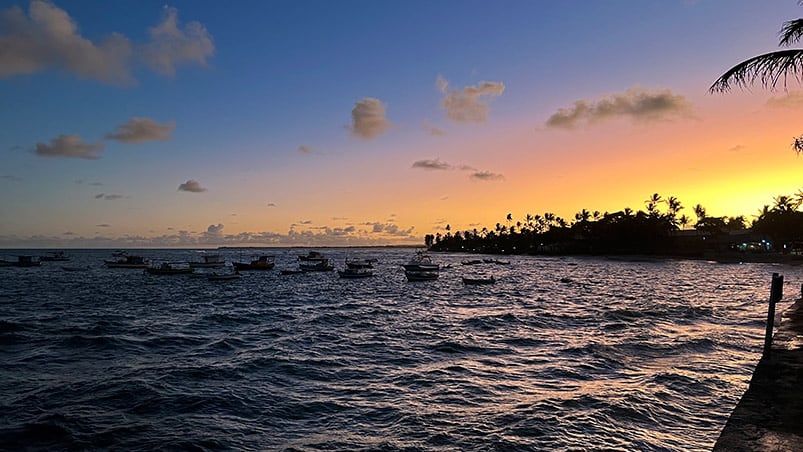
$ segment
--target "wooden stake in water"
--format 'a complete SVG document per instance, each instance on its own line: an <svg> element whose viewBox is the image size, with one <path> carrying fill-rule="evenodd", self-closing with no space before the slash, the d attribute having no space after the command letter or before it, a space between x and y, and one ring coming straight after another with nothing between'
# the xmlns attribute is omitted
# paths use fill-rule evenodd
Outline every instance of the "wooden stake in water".
<svg viewBox="0 0 803 452"><path fill-rule="evenodd" d="M774 325L775 307L776 302L781 300L783 292L783 276L773 272L771 287L766 328L763 356L769 356L771 350Z"/></svg>

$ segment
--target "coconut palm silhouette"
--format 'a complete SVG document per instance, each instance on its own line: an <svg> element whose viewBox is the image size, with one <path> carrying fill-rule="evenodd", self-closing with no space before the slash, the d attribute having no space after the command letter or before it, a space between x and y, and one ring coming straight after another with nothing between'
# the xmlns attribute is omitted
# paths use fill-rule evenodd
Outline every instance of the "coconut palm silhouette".
<svg viewBox="0 0 803 452"><path fill-rule="evenodd" d="M744 88L759 83L765 88L773 91L777 89L779 82L781 82L785 91L787 87L787 82L790 76L800 83L803 78L803 49L786 49L767 53L750 58L736 65L726 72L713 83L709 89L710 93L727 92L734 86ZM798 42L803 36L803 17L795 20L785 22L780 32L779 47L787 47ZM803 135L793 138L792 148L798 153L803 152ZM803 6L803 0L799 0L798 4Z"/></svg>

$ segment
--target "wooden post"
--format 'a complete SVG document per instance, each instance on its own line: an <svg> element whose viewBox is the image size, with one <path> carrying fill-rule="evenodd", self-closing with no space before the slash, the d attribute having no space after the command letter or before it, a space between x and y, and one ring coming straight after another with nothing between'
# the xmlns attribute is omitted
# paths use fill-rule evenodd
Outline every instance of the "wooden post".
<svg viewBox="0 0 803 452"><path fill-rule="evenodd" d="M775 312L775 306L776 302L781 300L783 293L783 276L773 272L771 287L766 328L763 356L767 357L770 353L772 344ZM803 287L801 289L803 292Z"/></svg>

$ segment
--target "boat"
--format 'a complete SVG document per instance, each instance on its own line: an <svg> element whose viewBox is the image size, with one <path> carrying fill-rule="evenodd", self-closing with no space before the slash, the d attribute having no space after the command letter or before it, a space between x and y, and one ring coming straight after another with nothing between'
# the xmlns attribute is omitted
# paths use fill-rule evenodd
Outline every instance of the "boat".
<svg viewBox="0 0 803 452"><path fill-rule="evenodd" d="M408 263L402 265L406 271L413 271L438 272L440 269L440 265L432 262L431 256L422 251L417 251Z"/></svg>
<svg viewBox="0 0 803 452"><path fill-rule="evenodd" d="M207 279L210 281L221 281L238 279L242 278L239 272L235 270L234 272L228 273L219 273L213 272L207 275Z"/></svg>
<svg viewBox="0 0 803 452"><path fill-rule="evenodd" d="M41 266L41 262L39 258L34 256L26 255L17 256L17 261L8 261L4 260L0 261L0 266L5 267L9 266L22 267L36 267Z"/></svg>
<svg viewBox="0 0 803 452"><path fill-rule="evenodd" d="M417 251L408 263L402 264L408 281L421 281L434 280L439 277L440 265L432 262L432 261L429 255L422 251Z"/></svg>
<svg viewBox="0 0 803 452"><path fill-rule="evenodd" d="M342 271L338 271L339 278L350 279L363 278L373 276L373 261L364 259L346 259L345 263L346 267Z"/></svg>
<svg viewBox="0 0 803 452"><path fill-rule="evenodd" d="M460 263L463 265L473 265L482 264L483 262L483 260L477 259L473 260L465 260Z"/></svg>
<svg viewBox="0 0 803 452"><path fill-rule="evenodd" d="M104 260L105 265L109 268L143 269L149 267L149 261L141 256L135 255L130 255L125 252L119 252L112 255L118 258L111 260Z"/></svg>
<svg viewBox="0 0 803 452"><path fill-rule="evenodd" d="M234 269L238 271L249 270L271 270L275 267L274 256L266 255L261 255L254 259L249 262L233 262Z"/></svg>
<svg viewBox="0 0 803 452"><path fill-rule="evenodd" d="M152 266L145 269L146 273L154 275L170 275L189 274L194 272L194 269L185 264L181 265L182 264L177 265L172 263L165 262L157 266Z"/></svg>
<svg viewBox="0 0 803 452"><path fill-rule="evenodd" d="M494 284L496 281L495 277L492 276L488 278L472 278L462 277L462 280L465 285L481 285Z"/></svg>
<svg viewBox="0 0 803 452"><path fill-rule="evenodd" d="M510 261L503 261L495 259L483 259L483 262L486 263L500 265L510 265Z"/></svg>
<svg viewBox="0 0 803 452"><path fill-rule="evenodd" d="M70 257L63 251L56 251L52 252L48 252L45 256L40 256L40 261L69 261Z"/></svg>
<svg viewBox="0 0 803 452"><path fill-rule="evenodd" d="M299 255L299 257L298 257L300 261L319 261L325 258L322 253L321 253L317 251L309 251L307 255Z"/></svg>
<svg viewBox="0 0 803 452"><path fill-rule="evenodd" d="M219 254L206 254L202 256L203 261L193 261L189 262L189 266L193 268L215 268L224 267L226 263L225 259Z"/></svg>
<svg viewBox="0 0 803 452"><path fill-rule="evenodd" d="M332 263L331 259L325 258L321 258L323 259L312 261L306 261L299 264L300 270L303 272L313 272L330 271L334 270L334 266Z"/></svg>

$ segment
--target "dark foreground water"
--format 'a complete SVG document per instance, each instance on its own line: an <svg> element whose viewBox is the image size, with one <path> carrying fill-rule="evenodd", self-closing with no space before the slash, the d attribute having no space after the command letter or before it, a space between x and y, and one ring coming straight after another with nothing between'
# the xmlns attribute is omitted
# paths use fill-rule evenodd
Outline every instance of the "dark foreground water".
<svg viewBox="0 0 803 452"><path fill-rule="evenodd" d="M363 280L340 280L335 273L281 276L277 269L295 267L298 250L276 250L277 271L246 274L240 281L214 282L182 276L147 276L140 270L111 270L101 266L110 251L73 251L71 263L46 262L41 268L0 268L0 449L391 450L710 450L747 384L760 353L771 272L785 273L787 300L797 295L803 273L800 268L762 264L726 265L700 261L620 261L586 258L510 257L511 265L461 266L460 261L473 256L437 254L435 260L454 265L433 282L407 283L400 266L413 253L409 249L324 250L339 263L347 255L379 258L375 277ZM200 251L146 251L146 257L198 261ZM460 275L494 274L500 280L493 286L463 286ZM90 266L86 272L66 272L60 265ZM241 257L237 251L228 250L229 259Z"/></svg>

